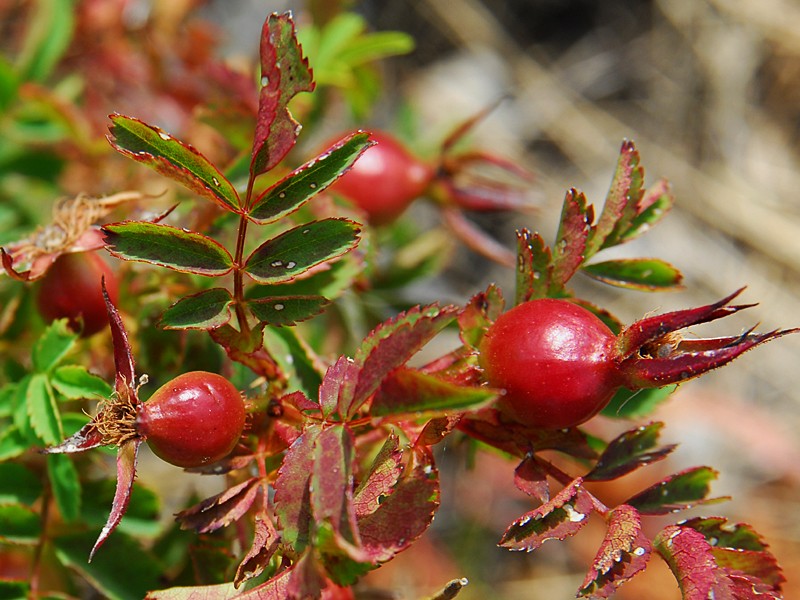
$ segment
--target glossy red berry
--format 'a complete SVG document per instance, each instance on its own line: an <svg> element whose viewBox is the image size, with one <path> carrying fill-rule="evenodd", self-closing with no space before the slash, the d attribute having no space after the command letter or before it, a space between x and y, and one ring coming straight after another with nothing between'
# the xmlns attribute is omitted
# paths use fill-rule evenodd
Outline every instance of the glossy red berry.
<svg viewBox="0 0 800 600"><path fill-rule="evenodd" d="M154 453L167 462L185 468L197 467L218 461L230 453L240 438L245 424L245 409L242 396L232 383L218 374L200 371L195 371L180 375L156 390L149 400L139 405L136 420L136 431L145 439Z"/></svg>
<svg viewBox="0 0 800 600"><path fill-rule="evenodd" d="M389 134L380 131L371 133L370 139L378 143L366 150L349 171L344 174L330 189L344 196L353 202L365 212L370 223L374 225L382 225L392 222L403 213L410 203L424 193L434 176L434 169L414 156L397 140Z"/></svg>
<svg viewBox="0 0 800 600"><path fill-rule="evenodd" d="M558 299L541 299L526 302L501 315L489 329L480 346L480 360L490 386L506 390L499 402L499 407L514 420L525 425L543 428L562 428L577 425L591 418L606 405L620 384L620 376L614 360L615 335L595 314L571 302Z"/></svg>
<svg viewBox="0 0 800 600"><path fill-rule="evenodd" d="M102 330L108 325L107 311L101 288L101 281L104 277L107 290L112 301L116 303L118 296L118 283L115 275L107 263L94 252L65 253L57 258L47 271L41 281L37 297L37 305L42 316L49 321L62 318L69 319L70 326L84 336L89 336Z"/></svg>

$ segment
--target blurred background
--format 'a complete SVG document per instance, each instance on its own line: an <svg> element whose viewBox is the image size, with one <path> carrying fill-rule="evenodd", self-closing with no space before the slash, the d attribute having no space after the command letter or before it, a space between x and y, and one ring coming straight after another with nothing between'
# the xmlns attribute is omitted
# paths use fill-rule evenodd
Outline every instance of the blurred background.
<svg viewBox="0 0 800 600"><path fill-rule="evenodd" d="M302 29L312 8L319 19L343 6L362 14L373 31L397 30L409 33L417 45L411 53L381 62L382 89L371 109L356 118L343 102L331 108L305 145L310 148L326 135L353 126L401 129L417 150L433 155L441 141L458 125L503 97L503 101L469 134L469 144L512 159L536 174L532 194L538 209L530 215L472 215L476 223L510 248L517 228L530 227L552 240L566 189L578 187L600 208L624 138L635 140L649 184L664 176L670 180L677 203L671 214L647 235L603 256L658 256L683 270L685 290L654 294L617 290L578 276L573 282L576 293L606 308L628 323L647 314L709 303L747 285L741 300L758 306L697 331L707 336L737 334L756 324L761 331L800 325L800 5L796 0L402 0L361 2L234 0L165 2L90 0L75 3L98 14L124 12L124 24L133 32L155 13L195 14L212 25L209 30L173 31L184 55L198 57L212 46L234 64L255 65L260 26L267 11L292 10ZM688 511L688 515L719 514L753 524L767 539L787 574L786 597L800 597L800 394L800 336L789 336L746 355L732 366L685 385L652 416L667 423L662 441L681 445L669 459L598 494L612 503L681 468L707 463L720 470L713 495L734 495L732 502ZM494 547L506 525L528 509L525 498L510 491L513 466L489 455L479 457L472 473L465 475L463 449L445 445L440 457L443 479L442 506L433 528L417 545L366 579L365 588L391 590L400 598L423 598L454 577L470 579L462 598L553 599L574 597L603 534L597 523L569 542L548 544L531 555L512 554ZM462 302L492 281L513 290L513 273L459 248L448 270L413 291L420 302L439 300ZM94 106L98 123L114 110L180 129L180 115L171 104L136 105L136 94L108 92ZM678 599L678 588L661 560L654 558L648 571L620 589L618 599ZM82 187L93 177L113 189L113 174L62 173L61 188ZM437 219L430 206L413 205L410 218L423 223ZM2 15L23 15L28 2L0 0ZM592 425L598 434L612 436L630 425L601 421ZM15 29L13 19L1 25L7 35ZM103 28L83 32L102 40Z"/></svg>

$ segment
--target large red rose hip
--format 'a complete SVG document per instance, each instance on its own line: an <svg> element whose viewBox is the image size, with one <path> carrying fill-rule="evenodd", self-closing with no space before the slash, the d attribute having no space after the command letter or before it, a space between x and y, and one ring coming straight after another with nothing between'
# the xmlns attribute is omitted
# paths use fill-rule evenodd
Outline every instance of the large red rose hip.
<svg viewBox="0 0 800 600"><path fill-rule="evenodd" d="M104 279L111 302L116 302L118 297L118 287L117 278L107 263L94 252L64 253L57 258L42 278L37 296L37 306L42 316L49 321L62 318L69 319L70 326L85 337L98 332L108 326L108 317L100 283Z"/></svg>
<svg viewBox="0 0 800 600"><path fill-rule="evenodd" d="M245 424L245 410L243 398L233 384L220 375L207 372L195 371L180 375L158 389L149 400L139 405L136 416L136 432L145 439L155 455L174 465L187 468L197 467L220 460L232 450L240 438Z"/></svg>
<svg viewBox="0 0 800 600"><path fill-rule="evenodd" d="M726 364L754 346L799 329L774 331L762 334L749 332L737 336L714 338L683 338L675 333L680 329L721 318L753 305L728 305L741 290L713 304L644 318L625 328L617 336L593 313L566 299L536 299L521 304L501 315L489 328L481 343L479 360L489 384L506 392L498 401L498 407L515 421L528 426L542 428L565 428L583 423L603 409L617 390L623 386L631 390L659 387L684 381Z"/></svg>
<svg viewBox="0 0 800 600"><path fill-rule="evenodd" d="M557 428L568 427L586 421L604 407L620 384L619 372L613 360L615 337L611 330L591 312L571 302L555 299L543 299L524 303L501 315L489 330L482 342L480 360L490 385L506 390L499 402L501 409L519 423L542 428Z"/></svg>

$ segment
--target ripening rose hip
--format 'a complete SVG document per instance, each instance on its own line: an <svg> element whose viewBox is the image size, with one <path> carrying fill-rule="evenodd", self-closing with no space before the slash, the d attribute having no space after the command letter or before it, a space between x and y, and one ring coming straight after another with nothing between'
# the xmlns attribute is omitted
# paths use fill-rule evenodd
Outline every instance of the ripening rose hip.
<svg viewBox="0 0 800 600"><path fill-rule="evenodd" d="M414 156L395 138L384 132L372 132L369 138L378 143L366 149L354 165L331 186L330 190L341 194L363 209L371 225L382 225L390 223L399 217L414 200L424 193L434 176L434 169Z"/></svg>
<svg viewBox="0 0 800 600"><path fill-rule="evenodd" d="M138 434L145 439L154 453L162 459L174 465L186 468L197 467L218 461L230 453L240 438L245 424L245 409L242 396L232 383L220 375L207 372L195 371L183 374L160 387L149 399L138 407L135 426Z"/></svg>
<svg viewBox="0 0 800 600"><path fill-rule="evenodd" d="M613 360L615 335L596 315L571 302L557 299L541 299L524 303L501 315L491 327L481 343L480 360L490 385L506 390L499 402L499 407L518 423L544 428L560 428L572 426L588 420L605 406L621 383L619 371Z"/></svg>
<svg viewBox="0 0 800 600"><path fill-rule="evenodd" d="M726 364L756 345L799 330L793 329L716 338L682 338L674 332L686 327L715 320L751 306L728 304L742 289L717 302L704 306L644 318L625 328L617 336L592 312L566 299L538 299L525 302L502 314L488 329L481 343L479 360L489 384L506 392L498 401L498 408L518 423L537 428L564 428L581 424L601 411L620 387L634 390L659 387L684 381Z"/></svg>
<svg viewBox="0 0 800 600"><path fill-rule="evenodd" d="M36 300L39 311L47 321L63 318L69 319L70 327L87 337L104 329L108 324L108 317L101 287L101 279L105 279L106 288L112 301L116 302L118 298L118 284L116 276L106 262L94 252L65 253L57 258L47 271L40 283Z"/></svg>

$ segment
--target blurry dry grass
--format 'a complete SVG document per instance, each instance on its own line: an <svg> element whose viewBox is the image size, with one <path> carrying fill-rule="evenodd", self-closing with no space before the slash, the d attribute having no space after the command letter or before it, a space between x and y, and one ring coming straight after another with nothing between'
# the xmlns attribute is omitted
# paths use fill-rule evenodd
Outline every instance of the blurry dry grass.
<svg viewBox="0 0 800 600"><path fill-rule="evenodd" d="M710 335L740 331L757 322L762 330L800 325L800 5L794 0L620 0L600 3L496 0L410 0L368 5L379 28L407 29L418 39L419 53L409 60L402 85L420 117L425 135L433 139L506 93L510 98L474 133L478 144L522 160L537 172L541 213L507 222L486 221L505 242L512 243L514 227L527 226L552 236L564 192L572 185L584 190L591 201L601 205L623 137L635 140L650 184L663 175L671 181L678 202L675 211L647 236L620 250L621 255L658 256L678 265L686 276L684 292L653 295L609 290L584 279L576 282L577 290L628 321L649 312L707 303L747 284L742 300L760 305L702 332ZM770 541L789 578L785 597L800 597L800 435L800 336L791 336L747 355L733 366L684 387L655 417L666 421L666 440L682 446L664 470L706 463L722 471L714 493L734 495L734 502L691 513L718 514L753 523ZM553 558L538 557L513 576L504 567L464 590L463 598L571 598L584 574L570 560L579 556L586 565L595 549L581 546L579 538L570 544L577 556L562 558L562 572L552 566ZM452 283L460 294L494 280L512 290L512 277L464 252ZM624 586L616 598L676 599L680 594L663 565L653 564L650 578ZM443 502L465 508L445 487ZM483 498L480 503L488 512L499 499ZM470 576L461 567L440 576ZM559 555L555 543L538 552ZM511 484L487 479L486 486ZM475 561L503 559L487 554Z"/></svg>

